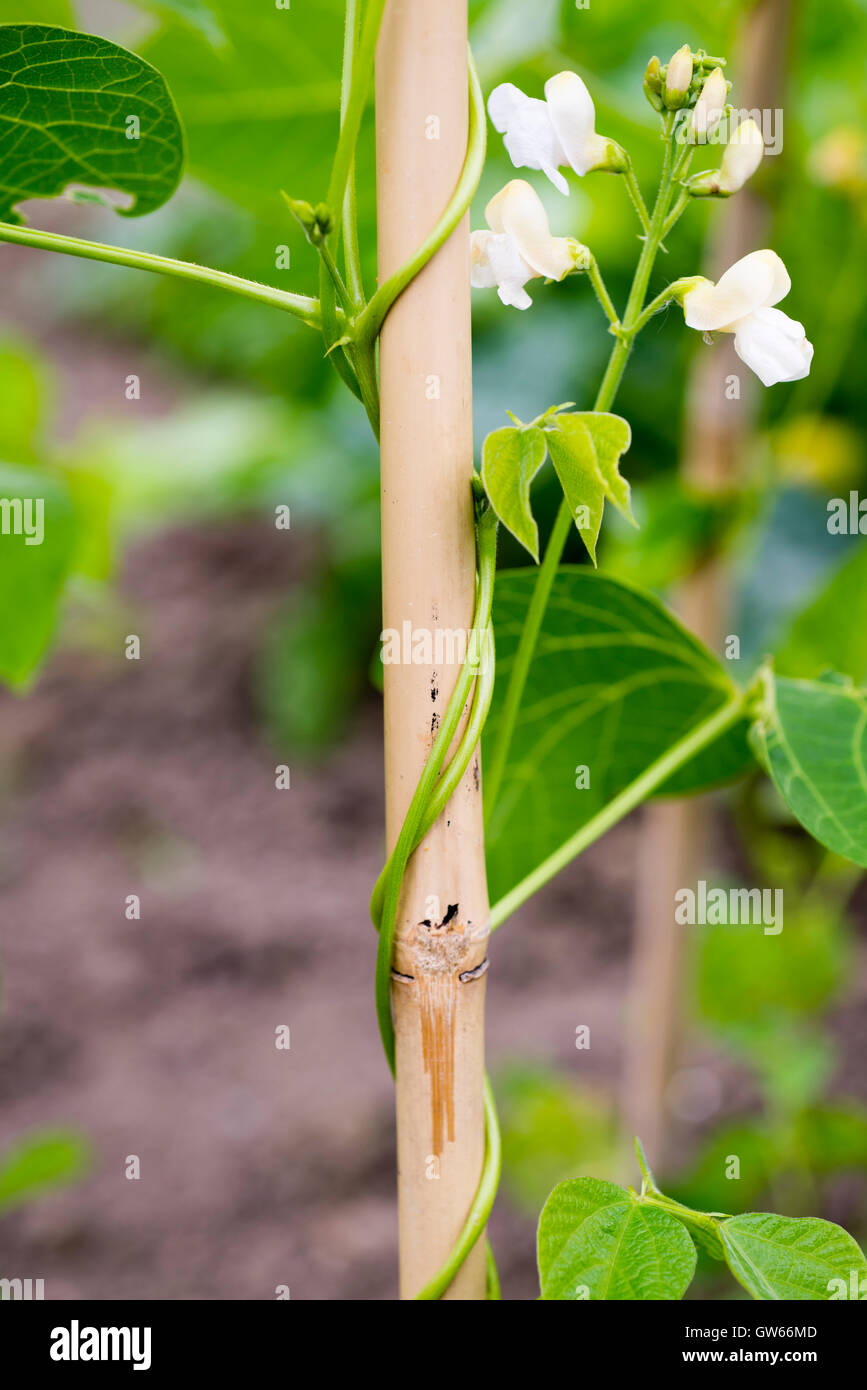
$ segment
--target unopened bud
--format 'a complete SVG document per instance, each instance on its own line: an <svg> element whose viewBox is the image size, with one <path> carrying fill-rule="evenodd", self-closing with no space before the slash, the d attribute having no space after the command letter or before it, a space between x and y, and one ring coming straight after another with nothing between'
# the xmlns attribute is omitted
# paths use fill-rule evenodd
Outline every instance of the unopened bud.
<svg viewBox="0 0 867 1390"><path fill-rule="evenodd" d="M661 65L658 56L653 56L649 62L645 71L643 86L645 95L653 108L660 112L663 108L663 101L662 97L663 85Z"/></svg>
<svg viewBox="0 0 867 1390"><path fill-rule="evenodd" d="M673 55L668 64L665 75L664 96L665 106L670 110L678 109L687 104L693 73L693 55L688 45L684 45Z"/></svg>
<svg viewBox="0 0 867 1390"><path fill-rule="evenodd" d="M719 124L726 101L728 85L721 69L717 67L707 77L693 111L692 126L694 140L703 143Z"/></svg>
<svg viewBox="0 0 867 1390"><path fill-rule="evenodd" d="M331 230L332 220L330 209L323 203L317 204L315 208L308 202L291 198L284 192L283 197L290 211L303 229L308 240L314 246L321 245Z"/></svg>

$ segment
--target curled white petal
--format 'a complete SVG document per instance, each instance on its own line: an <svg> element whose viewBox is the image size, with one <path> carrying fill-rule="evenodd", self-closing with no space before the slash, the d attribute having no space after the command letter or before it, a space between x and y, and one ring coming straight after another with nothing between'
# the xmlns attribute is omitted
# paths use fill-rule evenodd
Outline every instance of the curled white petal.
<svg viewBox="0 0 867 1390"><path fill-rule="evenodd" d="M683 306L686 324L700 331L734 331L734 325L742 318L760 308L770 307L786 296L791 288L791 282L784 264L778 255L768 248L746 255L727 270L716 285L704 284L689 292L684 298Z"/></svg>
<svg viewBox="0 0 867 1390"><path fill-rule="evenodd" d="M546 211L534 189L524 180L516 179L507 184L487 205L485 215L491 230L496 233L504 233L512 238L521 256L537 275L559 281L576 266L574 244L566 237L553 237L550 232Z"/></svg>
<svg viewBox="0 0 867 1390"><path fill-rule="evenodd" d="M547 80L544 90L549 117L566 160L577 174L583 176L605 157L607 142L595 133L595 107L589 91L579 75L570 71L564 71Z"/></svg>
<svg viewBox="0 0 867 1390"><path fill-rule="evenodd" d="M504 145L514 166L541 170L561 193L568 196L568 186L558 167L568 162L551 119L549 108L545 101L529 97L513 84L504 82L493 90L488 101L488 111L493 125L504 137Z"/></svg>
<svg viewBox="0 0 867 1390"><path fill-rule="evenodd" d="M745 317L735 326L734 346L738 355L755 373L766 387L781 382L796 381L808 375L814 351L813 346L806 337L804 326L777 309L766 307L757 310Z"/></svg>
<svg viewBox="0 0 867 1390"><path fill-rule="evenodd" d="M493 234L488 242L487 249L488 259L500 299L505 305L524 310L531 306L532 301L524 286L527 281L535 277L536 272L523 258L513 238L507 234Z"/></svg>
<svg viewBox="0 0 867 1390"><path fill-rule="evenodd" d="M764 143L760 129L754 120L749 119L740 123L731 138L724 151L719 177L720 188L729 194L739 191L760 165L764 151Z"/></svg>

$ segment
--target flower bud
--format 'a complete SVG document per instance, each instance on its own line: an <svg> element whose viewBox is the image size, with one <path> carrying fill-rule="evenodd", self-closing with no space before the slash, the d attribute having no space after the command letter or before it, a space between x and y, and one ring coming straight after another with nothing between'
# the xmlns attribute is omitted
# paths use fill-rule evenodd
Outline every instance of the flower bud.
<svg viewBox="0 0 867 1390"><path fill-rule="evenodd" d="M725 149L720 172L720 183L722 192L729 194L739 191L760 165L764 151L764 144L761 132L755 121L750 118L740 124Z"/></svg>
<svg viewBox="0 0 867 1390"><path fill-rule="evenodd" d="M708 75L694 108L692 126L694 139L703 143L718 125L722 115L726 100L728 85L721 69L717 67Z"/></svg>
<svg viewBox="0 0 867 1390"><path fill-rule="evenodd" d="M290 211L303 229L308 240L314 246L321 245L331 230L332 220L330 211L324 203L317 204L315 208L308 202L291 198L284 192L283 197Z"/></svg>
<svg viewBox="0 0 867 1390"><path fill-rule="evenodd" d="M689 45L684 45L671 58L666 69L664 91L664 104L670 110L678 109L687 104L693 73L693 58Z"/></svg>
<svg viewBox="0 0 867 1390"><path fill-rule="evenodd" d="M727 197L740 190L762 162L764 147L762 135L755 121L750 119L740 124L725 149L720 169L695 176L684 185L692 197Z"/></svg>
<svg viewBox="0 0 867 1390"><path fill-rule="evenodd" d="M657 56L653 56L648 63L644 77L643 87L645 95L652 107L658 111L663 110L663 102L662 98L663 84L660 60Z"/></svg>

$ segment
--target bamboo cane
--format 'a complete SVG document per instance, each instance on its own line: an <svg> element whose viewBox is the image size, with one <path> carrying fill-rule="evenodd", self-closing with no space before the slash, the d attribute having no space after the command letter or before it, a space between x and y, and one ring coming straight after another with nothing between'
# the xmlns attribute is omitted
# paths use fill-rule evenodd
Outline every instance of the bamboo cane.
<svg viewBox="0 0 867 1390"><path fill-rule="evenodd" d="M470 480L473 467L468 222L466 218L398 300L382 328L380 351L383 584L383 627L403 635L408 622L419 660L385 665L386 835L391 850L457 676L462 634L470 628L474 596L474 538ZM484 975L488 922L478 753L450 803L412 858L406 875L396 935L392 994L395 1024L401 1297L410 1298L438 1271L460 1233L477 1186L483 1159ZM377 53L376 96L378 251L380 281L399 268L434 227L457 182L467 146L467 0L387 0ZM444 1297L458 1299L485 1298L484 1245L480 1240Z"/></svg>

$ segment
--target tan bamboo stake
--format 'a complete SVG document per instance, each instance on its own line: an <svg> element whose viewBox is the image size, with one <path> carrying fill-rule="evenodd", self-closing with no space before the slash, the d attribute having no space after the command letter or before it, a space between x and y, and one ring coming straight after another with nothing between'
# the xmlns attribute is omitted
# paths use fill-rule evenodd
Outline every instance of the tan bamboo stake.
<svg viewBox="0 0 867 1390"><path fill-rule="evenodd" d="M710 804L706 799L651 803L644 812L635 885L636 917L632 966L631 1013L625 1061L623 1112L628 1130L641 1136L651 1164L660 1169L677 1155L677 1127L669 1111L668 1091L683 1029L682 1000L688 942L674 919L674 895L679 888L695 886L711 841ZM727 335L709 354L697 353L688 388L682 475L688 485L708 495L719 494L737 483L741 450L750 431L757 386L735 353ZM731 67L736 86L730 98L737 107L774 109L780 102L785 70L791 0L760 0L748 18L738 59ZM722 657L728 596L725 570L718 557L712 554L683 586L675 602L683 622L713 651ZM747 189L720 210L708 257L708 275L715 279L740 257L762 246L767 220L763 205ZM726 380L734 373L742 383L739 399L727 399Z"/></svg>
<svg viewBox="0 0 867 1390"><path fill-rule="evenodd" d="M397 301L384 324L380 354L383 578L383 626L400 634L410 623L422 662L385 665L386 831L391 850L457 676L456 651L424 652L425 634L466 633L472 620L475 562L470 480L473 469L468 218ZM488 908L484 863L479 754L448 807L410 861L398 918L392 992L395 1022L401 1297L410 1298L438 1271L460 1233L478 1184L483 1158L484 975L466 980L486 961ZM466 150L468 111L467 0L387 0L377 54L376 96L379 281L399 268L435 225L458 180ZM484 1242L480 1240L445 1297L460 1299L485 1298Z"/></svg>

